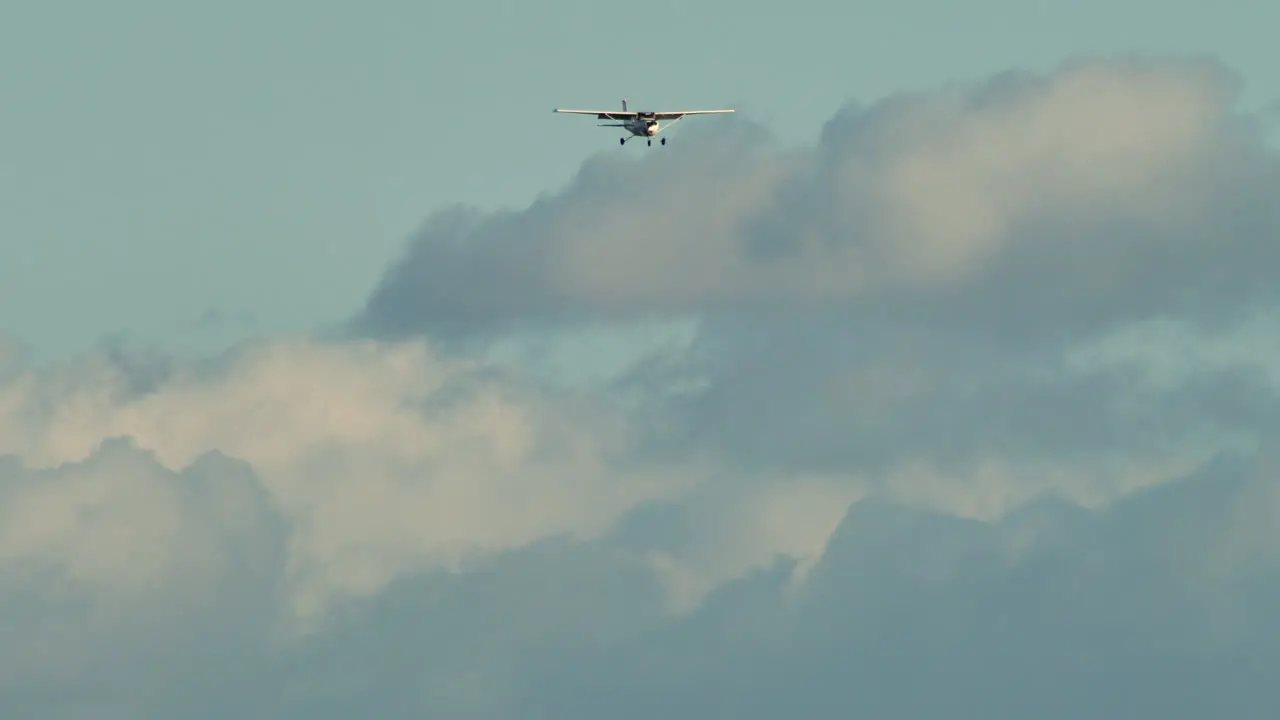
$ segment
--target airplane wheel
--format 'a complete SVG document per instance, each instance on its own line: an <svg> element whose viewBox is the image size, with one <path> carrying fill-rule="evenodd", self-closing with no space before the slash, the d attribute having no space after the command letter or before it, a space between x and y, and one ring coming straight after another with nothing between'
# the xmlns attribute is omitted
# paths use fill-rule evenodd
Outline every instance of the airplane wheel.
<svg viewBox="0 0 1280 720"><path fill-rule="evenodd" d="M653 141L649 140L647 141L647 145L651 146Z"/></svg>
<svg viewBox="0 0 1280 720"><path fill-rule="evenodd" d="M626 138L620 138L620 145L625 145Z"/></svg>
<svg viewBox="0 0 1280 720"><path fill-rule="evenodd" d="M667 140L666 138L662 138L661 140L661 144L665 146L667 144Z"/></svg>

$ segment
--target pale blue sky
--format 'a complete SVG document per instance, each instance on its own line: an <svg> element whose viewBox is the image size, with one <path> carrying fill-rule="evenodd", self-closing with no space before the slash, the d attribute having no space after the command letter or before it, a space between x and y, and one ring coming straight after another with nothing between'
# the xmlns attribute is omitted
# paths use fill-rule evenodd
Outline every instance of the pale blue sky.
<svg viewBox="0 0 1280 720"><path fill-rule="evenodd" d="M301 332L356 310L410 232L434 209L458 201L487 207L519 206L562 185L592 152L617 152L613 132L550 113L553 106L614 106L624 94L637 106L717 106L731 102L789 142L807 142L842 103L1017 67L1043 68L1077 52L1158 51L1212 53L1243 74L1251 105L1280 98L1280 52L1274 49L1275 2L1237 0L1228 7L1178 0L1033 0L721 1L654 0L646 5L581 0L321 3L227 1L204 5L118 0L110 3L6 3L0 14L0 198L0 331L30 347L36 359L62 359L115 332L175 351L214 349L247 333ZM197 323L210 308L229 316L220 329Z"/></svg>

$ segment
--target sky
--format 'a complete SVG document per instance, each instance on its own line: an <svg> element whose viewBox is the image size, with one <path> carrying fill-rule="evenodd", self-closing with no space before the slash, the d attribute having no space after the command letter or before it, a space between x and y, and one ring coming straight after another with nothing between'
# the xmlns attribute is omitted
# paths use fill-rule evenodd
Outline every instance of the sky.
<svg viewBox="0 0 1280 720"><path fill-rule="evenodd" d="M1280 657L1280 495L1276 489L1280 338L1273 267L1280 261L1280 159L1271 137L1280 95L1272 3L1076 2L655 2L647 7L576 2L178 5L127 0L83 7L10 3L0 13L0 199L0 714L7 718L298 717L767 718L795 711L814 717L1270 717ZM616 133L553 107L615 107L626 96L633 108L736 107L735 116L683 120L665 146L617 145Z"/></svg>
<svg viewBox="0 0 1280 720"><path fill-rule="evenodd" d="M0 17L0 90L5 98L0 183L6 210L0 216L0 329L39 362L71 358L112 337L183 354L215 351L248 336L309 332L356 308L426 214L453 204L517 209L566 185L586 156L614 152L612 134L588 119L553 116L554 106L615 106L626 96L635 107L737 107L784 144L811 144L827 118L843 105L1017 68L1043 68L1080 53L1168 52L1213 54L1244 77L1242 103L1257 105L1280 99L1280 81L1269 31L1277 12L1270 2L1239 0L1230 14L1193 2L1084 0L1069 5L1007 0L969 2L737 2L657 0L643 8L583 1L499 2L252 3L235 0L200 7L136 0L103 4L7 3ZM673 129L673 141L694 122Z"/></svg>

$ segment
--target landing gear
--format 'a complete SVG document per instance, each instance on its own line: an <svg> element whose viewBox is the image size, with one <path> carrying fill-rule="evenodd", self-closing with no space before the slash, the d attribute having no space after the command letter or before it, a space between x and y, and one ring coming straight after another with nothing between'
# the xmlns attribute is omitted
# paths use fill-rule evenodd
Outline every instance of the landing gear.
<svg viewBox="0 0 1280 720"><path fill-rule="evenodd" d="M619 142L620 146L625 146L625 143L629 140L634 138L631 137L623 137L619 138ZM647 145L651 147L653 143L652 137L648 137L646 140ZM664 146L667 144L667 138L663 137L664 138L660 138L660 144Z"/></svg>

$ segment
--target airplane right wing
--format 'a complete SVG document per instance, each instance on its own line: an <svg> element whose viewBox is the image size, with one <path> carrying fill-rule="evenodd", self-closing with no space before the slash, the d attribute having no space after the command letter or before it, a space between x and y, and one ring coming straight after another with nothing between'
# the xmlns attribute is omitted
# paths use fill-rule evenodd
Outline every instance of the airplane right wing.
<svg viewBox="0 0 1280 720"><path fill-rule="evenodd" d="M692 115L721 114L736 112L732 109L715 109L711 110L664 111L654 113L655 119L662 120L673 120Z"/></svg>

